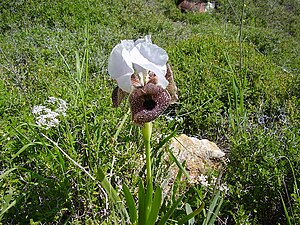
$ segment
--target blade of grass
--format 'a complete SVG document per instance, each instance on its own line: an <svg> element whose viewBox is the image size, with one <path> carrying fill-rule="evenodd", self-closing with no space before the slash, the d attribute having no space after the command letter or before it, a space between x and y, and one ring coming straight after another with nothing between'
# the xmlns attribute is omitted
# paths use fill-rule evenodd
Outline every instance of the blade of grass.
<svg viewBox="0 0 300 225"><path fill-rule="evenodd" d="M218 206L212 216L209 222L209 225L211 225L215 224L215 221L218 214L223 203L224 199L222 197L220 201L218 204Z"/></svg>
<svg viewBox="0 0 300 225"><path fill-rule="evenodd" d="M182 170L178 170L178 172L174 183L172 187L172 198L171 198L174 202L176 197L176 192L177 192L180 181L183 173L182 174ZM186 161L184 161L183 164L184 167L186 162Z"/></svg>
<svg viewBox="0 0 300 225"><path fill-rule="evenodd" d="M12 160L13 159L17 157L29 147L31 146L40 145L45 146L45 145L45 143L39 142L32 142L30 143L25 145L16 153L12 156ZM51 145L46 145L47 146L49 147Z"/></svg>
<svg viewBox="0 0 300 225"><path fill-rule="evenodd" d="M159 143L155 148L153 152L156 152L164 146L171 138L175 137L177 131L176 130L174 131L169 135L161 141Z"/></svg>
<svg viewBox="0 0 300 225"><path fill-rule="evenodd" d="M170 149L167 149L167 151L168 151L170 155L172 160L175 162L178 167L184 174L187 178L189 180L191 180L189 175L182 165L177 159L173 153Z"/></svg>
<svg viewBox="0 0 300 225"><path fill-rule="evenodd" d="M176 209L177 207L181 202L184 197L184 195L182 195L171 207L167 212L165 215L164 213L164 215L157 225L162 225L166 224L167 220L169 219Z"/></svg>
<svg viewBox="0 0 300 225"><path fill-rule="evenodd" d="M128 109L128 110L124 116L119 126L118 127L118 128L113 138L113 141L116 141L120 132L124 125L130 113L130 109Z"/></svg>
<svg viewBox="0 0 300 225"><path fill-rule="evenodd" d="M194 211L190 213L180 220L178 221L178 225L181 225L193 218L200 213L203 209L205 205L203 202L200 207Z"/></svg>
<svg viewBox="0 0 300 225"><path fill-rule="evenodd" d="M287 209L283 198L281 194L282 193L279 193L281 198L282 203L284 208L285 215L287 220L287 224L290 225L292 225L289 214Z"/></svg>
<svg viewBox="0 0 300 225"><path fill-rule="evenodd" d="M188 215L193 212L193 211L189 203L186 203L185 206L185 210L187 215ZM193 225L195 222L195 218L193 217L189 219L188 218L188 223L189 225Z"/></svg>
<svg viewBox="0 0 300 225"><path fill-rule="evenodd" d="M210 220L211 217L216 206L218 199L220 195L220 191L218 191L215 195L215 196L212 201L209 207L208 212L204 221L203 220L203 225L205 225L209 224Z"/></svg>
<svg viewBox="0 0 300 225"><path fill-rule="evenodd" d="M109 181L105 176L104 172L103 172L102 168L98 167L97 175L96 179L94 178L96 180L100 182L101 186L112 201L116 206L116 208L120 211L118 212L126 218L127 219L128 217L128 221L130 219L125 206L123 204L115 189L114 189Z"/></svg>

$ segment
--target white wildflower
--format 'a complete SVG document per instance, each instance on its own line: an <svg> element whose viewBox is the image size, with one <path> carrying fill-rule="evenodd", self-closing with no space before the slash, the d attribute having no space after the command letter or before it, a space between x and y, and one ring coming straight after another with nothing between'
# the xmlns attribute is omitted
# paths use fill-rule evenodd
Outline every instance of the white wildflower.
<svg viewBox="0 0 300 225"><path fill-rule="evenodd" d="M33 115L34 114L38 114L39 115L47 108L44 106L40 105L38 106L34 106L32 110Z"/></svg>
<svg viewBox="0 0 300 225"><path fill-rule="evenodd" d="M201 174L198 178L201 185L205 186L203 187L208 187L209 186L208 177L205 175Z"/></svg>
<svg viewBox="0 0 300 225"><path fill-rule="evenodd" d="M35 106L32 108L32 112L35 117L36 121L36 124L40 127L47 129L58 126L60 122L58 118L60 116L66 116L67 105L65 101L59 98L51 97L49 97L45 102L45 103L48 107L41 105Z"/></svg>
<svg viewBox="0 0 300 225"><path fill-rule="evenodd" d="M229 190L228 186L226 186L228 185L224 183L220 185L219 188L220 191L225 193L226 194Z"/></svg>
<svg viewBox="0 0 300 225"><path fill-rule="evenodd" d="M212 182L210 183L215 184L216 184L217 180L217 177L213 176L212 176L211 180Z"/></svg>
<svg viewBox="0 0 300 225"><path fill-rule="evenodd" d="M58 107L55 111L58 113L64 115L62 116L66 116L67 103L62 99L58 99L58 103L57 105Z"/></svg>
<svg viewBox="0 0 300 225"><path fill-rule="evenodd" d="M57 98L53 97L48 97L47 103L48 102L52 104L55 104L57 100Z"/></svg>
<svg viewBox="0 0 300 225"><path fill-rule="evenodd" d="M56 112L64 116L66 116L67 104L65 100L58 98L52 97L48 97L48 101L47 99L46 102L51 104L56 107L55 112Z"/></svg>

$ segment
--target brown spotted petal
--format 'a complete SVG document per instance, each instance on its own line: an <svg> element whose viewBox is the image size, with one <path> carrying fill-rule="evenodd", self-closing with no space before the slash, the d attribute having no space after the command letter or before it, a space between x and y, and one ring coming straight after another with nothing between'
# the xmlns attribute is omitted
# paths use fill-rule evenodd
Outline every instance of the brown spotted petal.
<svg viewBox="0 0 300 225"><path fill-rule="evenodd" d="M144 86L136 89L130 94L129 99L132 115L132 119L135 124L142 125L147 122L149 122L155 119L161 115L168 107L170 105L171 97L167 90L163 88L152 83L148 83Z"/></svg>
<svg viewBox="0 0 300 225"><path fill-rule="evenodd" d="M178 90L176 85L174 81L173 74L172 69L171 71L171 67L168 63L167 66L167 71L165 76L167 80L169 83L167 87L166 88L169 93L171 97L171 104L176 103L174 102L178 101Z"/></svg>
<svg viewBox="0 0 300 225"><path fill-rule="evenodd" d="M127 93L120 88L118 87L117 87L113 90L112 97L113 107L117 107L119 106L126 95Z"/></svg>

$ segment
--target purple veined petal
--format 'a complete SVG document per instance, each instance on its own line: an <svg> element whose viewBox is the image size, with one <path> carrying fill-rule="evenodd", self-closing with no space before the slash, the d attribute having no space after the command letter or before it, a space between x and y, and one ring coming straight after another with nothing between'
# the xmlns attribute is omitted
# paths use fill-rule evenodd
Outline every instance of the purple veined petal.
<svg viewBox="0 0 300 225"><path fill-rule="evenodd" d="M129 101L132 115L132 119L135 124L142 126L144 123L152 121L158 117L167 109L170 104L171 97L167 90L161 87L151 83L147 83L146 85L140 88L134 89L132 93L130 93L129 97Z"/></svg>

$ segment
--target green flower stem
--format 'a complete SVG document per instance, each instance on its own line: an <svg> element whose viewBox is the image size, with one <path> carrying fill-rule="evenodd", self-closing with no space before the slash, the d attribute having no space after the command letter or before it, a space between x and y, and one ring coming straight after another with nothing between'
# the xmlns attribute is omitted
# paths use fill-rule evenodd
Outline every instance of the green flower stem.
<svg viewBox="0 0 300 225"><path fill-rule="evenodd" d="M144 141L146 152L146 173L147 171L146 178L147 184L148 184L152 183L152 179L151 162L151 148L150 143L152 131L152 122L148 122L143 125L142 130Z"/></svg>

